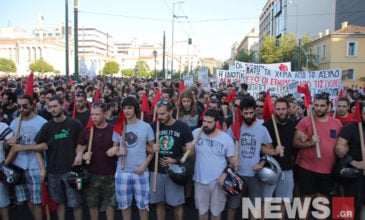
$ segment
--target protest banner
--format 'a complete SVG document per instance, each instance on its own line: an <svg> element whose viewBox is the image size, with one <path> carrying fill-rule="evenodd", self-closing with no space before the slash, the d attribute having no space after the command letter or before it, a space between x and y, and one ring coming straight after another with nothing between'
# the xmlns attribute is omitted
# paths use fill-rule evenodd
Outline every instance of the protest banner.
<svg viewBox="0 0 365 220"><path fill-rule="evenodd" d="M208 75L208 68L199 68L198 75L198 81L201 82L209 82Z"/></svg>
<svg viewBox="0 0 365 220"><path fill-rule="evenodd" d="M267 69L285 71L291 71L291 62L276 63L266 64L249 63L237 61L235 61L234 67L235 65L235 70L244 70L247 72L258 72L262 69Z"/></svg>
<svg viewBox="0 0 365 220"><path fill-rule="evenodd" d="M184 84L186 87L192 87L194 84L193 76L183 76Z"/></svg>

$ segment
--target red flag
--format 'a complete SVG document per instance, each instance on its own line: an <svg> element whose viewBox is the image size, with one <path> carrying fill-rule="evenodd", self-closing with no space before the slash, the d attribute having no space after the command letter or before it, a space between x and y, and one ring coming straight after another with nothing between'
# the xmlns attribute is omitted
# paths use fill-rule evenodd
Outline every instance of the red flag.
<svg viewBox="0 0 365 220"><path fill-rule="evenodd" d="M183 79L179 85L178 92L178 100L180 97L181 92L185 90L185 88L186 88L184 84L184 80Z"/></svg>
<svg viewBox="0 0 365 220"><path fill-rule="evenodd" d="M226 97L224 101L225 103L229 103L234 102L236 94L236 90L234 88L231 93Z"/></svg>
<svg viewBox="0 0 365 220"><path fill-rule="evenodd" d="M42 209L43 215L46 215L46 205L48 205L49 211L52 212L57 210L57 205L48 195L45 183L44 181L42 184L41 199L42 197Z"/></svg>
<svg viewBox="0 0 365 220"><path fill-rule="evenodd" d="M338 98L341 98L343 95L343 90L341 89L339 93Z"/></svg>
<svg viewBox="0 0 365 220"><path fill-rule="evenodd" d="M127 120L123 112L123 110L120 110L120 111L117 122L116 123L113 128L113 131L119 134L120 135L122 135L123 125L124 122L125 124Z"/></svg>
<svg viewBox="0 0 365 220"><path fill-rule="evenodd" d="M98 89L97 88L95 94L94 99L94 103L100 102L99 101L100 90Z"/></svg>
<svg viewBox="0 0 365 220"><path fill-rule="evenodd" d="M238 141L240 137L241 130L241 126L243 122L243 118L239 107L237 105L236 110L236 117L235 121L231 126L232 131L235 137L235 140Z"/></svg>
<svg viewBox="0 0 365 220"><path fill-rule="evenodd" d="M209 108L209 99L206 104L206 106L203 112L200 116L199 121L203 120L204 115Z"/></svg>
<svg viewBox="0 0 365 220"><path fill-rule="evenodd" d="M34 75L32 71L28 77L26 81L25 94L27 94L31 96L32 98L33 96L33 91Z"/></svg>
<svg viewBox="0 0 365 220"><path fill-rule="evenodd" d="M304 95L305 107L308 108L311 103L311 97L310 90L307 84L303 85L305 86L299 86L298 85L297 90L299 93L303 93Z"/></svg>
<svg viewBox="0 0 365 220"><path fill-rule="evenodd" d="M358 122L356 123L361 123L362 121L361 112L360 103L358 102L356 102L356 109L355 113L353 117L353 121Z"/></svg>
<svg viewBox="0 0 365 220"><path fill-rule="evenodd" d="M142 98L141 111L143 112L148 113L152 112L150 110L150 108L147 96L144 92Z"/></svg>
<svg viewBox="0 0 365 220"><path fill-rule="evenodd" d="M69 84L71 84L71 86L74 82L70 77L69 79Z"/></svg>
<svg viewBox="0 0 365 220"><path fill-rule="evenodd" d="M88 122L86 126L86 128L90 131L91 128L94 127L94 124L90 115Z"/></svg>
<svg viewBox="0 0 365 220"><path fill-rule="evenodd" d="M73 107L73 111L72 118L75 119L76 115L76 99L75 97Z"/></svg>
<svg viewBox="0 0 365 220"><path fill-rule="evenodd" d="M222 130L219 120L218 123L216 127L217 129Z"/></svg>
<svg viewBox="0 0 365 220"><path fill-rule="evenodd" d="M270 119L272 115L273 113L274 115L273 106L271 101L270 92L268 88L267 93L264 104L263 111L263 120L266 121Z"/></svg>
<svg viewBox="0 0 365 220"><path fill-rule="evenodd" d="M156 94L153 100L152 105L152 112L154 112L154 109L157 103L161 98L161 96L162 90L161 93L158 89L156 92Z"/></svg>

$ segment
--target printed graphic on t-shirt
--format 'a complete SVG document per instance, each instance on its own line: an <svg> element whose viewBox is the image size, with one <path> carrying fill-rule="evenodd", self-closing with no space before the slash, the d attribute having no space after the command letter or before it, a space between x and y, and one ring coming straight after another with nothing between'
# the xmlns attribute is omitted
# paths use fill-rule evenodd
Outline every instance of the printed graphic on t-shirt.
<svg viewBox="0 0 365 220"><path fill-rule="evenodd" d="M137 141L138 137L136 133L132 132L127 132L126 135L126 144L127 142L126 147L128 148L132 148L136 146L137 145Z"/></svg>
<svg viewBox="0 0 365 220"><path fill-rule="evenodd" d="M171 150L174 144L174 138L169 136L161 136L159 140L160 148L161 152L160 153L165 155L170 154L172 154L172 151L171 153L167 151Z"/></svg>
<svg viewBox="0 0 365 220"><path fill-rule="evenodd" d="M255 154L256 146L256 140L255 135L253 135L249 133L244 133L241 135L240 142L241 146L242 146L241 150L241 154L243 158L253 158Z"/></svg>
<svg viewBox="0 0 365 220"><path fill-rule="evenodd" d="M216 154L220 154L224 153L224 145L221 143L217 141L210 139L203 138L199 138L197 142L197 145L202 145L210 147L213 153L214 152Z"/></svg>
<svg viewBox="0 0 365 220"><path fill-rule="evenodd" d="M69 130L71 129L64 130L66 129L62 129L60 133L54 135L55 140L63 139L68 137L69 135Z"/></svg>

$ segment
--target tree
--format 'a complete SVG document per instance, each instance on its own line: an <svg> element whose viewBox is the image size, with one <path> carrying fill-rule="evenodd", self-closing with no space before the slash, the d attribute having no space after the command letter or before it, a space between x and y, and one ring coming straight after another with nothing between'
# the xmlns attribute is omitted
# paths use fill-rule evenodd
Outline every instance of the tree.
<svg viewBox="0 0 365 220"><path fill-rule="evenodd" d="M235 57L235 60L238 61L245 62L254 63L256 62L255 53L255 52L248 53L248 51L244 49L243 49L239 51L238 52Z"/></svg>
<svg viewBox="0 0 365 220"><path fill-rule="evenodd" d="M121 70L121 74L124 76L131 77L133 77L135 72L133 69L123 69L125 70Z"/></svg>
<svg viewBox="0 0 365 220"><path fill-rule="evenodd" d="M144 77L146 78L150 76L150 68L146 62L144 61L137 61L135 67L135 73L137 77Z"/></svg>
<svg viewBox="0 0 365 220"><path fill-rule="evenodd" d="M16 65L11 59L1 58L0 59L0 72L11 73L15 73L17 70Z"/></svg>
<svg viewBox="0 0 365 220"><path fill-rule="evenodd" d="M44 73L49 72L54 72L54 67L50 64L42 59L39 59L29 65L29 69L34 72Z"/></svg>
<svg viewBox="0 0 365 220"><path fill-rule="evenodd" d="M113 74L118 73L119 71L119 64L117 62L113 61L108 61L110 62L106 62L102 70L102 75Z"/></svg>

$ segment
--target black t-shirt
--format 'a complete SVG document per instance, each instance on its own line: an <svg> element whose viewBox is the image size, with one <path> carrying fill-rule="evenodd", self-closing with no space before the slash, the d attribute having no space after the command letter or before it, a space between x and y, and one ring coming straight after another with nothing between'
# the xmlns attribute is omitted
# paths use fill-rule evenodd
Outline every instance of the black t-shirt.
<svg viewBox="0 0 365 220"><path fill-rule="evenodd" d="M160 123L160 128L159 141L160 147L159 158L166 157L170 157L174 159L181 159L183 155L183 145L193 140L193 136L191 131L187 124L180 121L176 121L172 126L166 126ZM158 173L166 173L166 169L159 164L158 169ZM150 162L149 167L150 171L154 171L154 159ZM156 123L152 123L152 127L155 133L156 131Z"/></svg>
<svg viewBox="0 0 365 220"><path fill-rule="evenodd" d="M42 117L48 121L52 120L53 118L52 114L50 112L49 113L47 109L43 109L43 110L38 111L38 115Z"/></svg>
<svg viewBox="0 0 365 220"><path fill-rule="evenodd" d="M75 118L76 119L78 119L82 124L84 129L84 126L85 128L89 120L90 116L90 111L88 108L85 112L81 112L81 113L76 111ZM69 111L68 116L72 117L73 112L70 112Z"/></svg>
<svg viewBox="0 0 365 220"><path fill-rule="evenodd" d="M295 131L296 131L295 126L295 122L289 119L288 119L285 125L277 124L278 129L281 142L282 146L284 146L285 147L284 152L284 157L280 157L280 155L276 155L275 158L278 162L283 170L289 170L293 168L293 163L292 159L293 153L293 142ZM263 123L263 124L268 130L271 137L273 141L273 145L275 149L277 145L277 142L274 130L272 119L270 119Z"/></svg>
<svg viewBox="0 0 365 220"><path fill-rule="evenodd" d="M358 126L356 122L350 122L352 123L347 123L341 130L339 134L339 137L343 138L348 141L349 148L349 152L347 154L351 156L353 159L354 160L358 161L362 161L361 144L360 145L359 131ZM363 129L365 128L363 123Z"/></svg>
<svg viewBox="0 0 365 220"><path fill-rule="evenodd" d="M49 173L58 174L67 172L71 167L74 161L75 155L75 151L77 144L77 139L82 127L80 122L69 117L67 117L62 123L58 123L53 120L48 121L42 128L37 135L35 139L37 144L44 143L48 144L47 159L47 170Z"/></svg>
<svg viewBox="0 0 365 220"><path fill-rule="evenodd" d="M8 109L7 106L3 106L2 109L4 116L4 118L11 120L13 120L13 113L18 109L16 105L14 105L13 108Z"/></svg>

